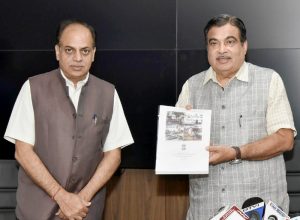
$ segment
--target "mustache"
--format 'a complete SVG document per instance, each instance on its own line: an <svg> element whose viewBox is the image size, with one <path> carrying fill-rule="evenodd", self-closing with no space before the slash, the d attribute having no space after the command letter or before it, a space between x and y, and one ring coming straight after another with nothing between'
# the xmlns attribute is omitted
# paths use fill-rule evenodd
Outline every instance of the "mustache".
<svg viewBox="0 0 300 220"><path fill-rule="evenodd" d="M221 55L217 56L217 59L231 59L231 57L227 55Z"/></svg>
<svg viewBox="0 0 300 220"><path fill-rule="evenodd" d="M84 65L69 65L72 67L84 67Z"/></svg>

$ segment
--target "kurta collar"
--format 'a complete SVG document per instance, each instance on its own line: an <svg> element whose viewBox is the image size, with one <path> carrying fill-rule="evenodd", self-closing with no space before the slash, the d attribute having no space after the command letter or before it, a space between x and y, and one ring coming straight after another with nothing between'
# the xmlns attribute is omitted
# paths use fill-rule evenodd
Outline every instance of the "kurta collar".
<svg viewBox="0 0 300 220"><path fill-rule="evenodd" d="M61 69L60 68L60 73L62 76L64 80L65 78L66 86L69 86L75 88L74 83L66 77ZM89 72L86 76L86 78L82 80L77 82L77 84L76 88L80 88L86 84L89 78Z"/></svg>
<svg viewBox="0 0 300 220"><path fill-rule="evenodd" d="M249 75L248 68L248 63L246 62L244 62L236 74L233 78L236 78L241 81L248 82L249 78L248 73ZM204 85L210 80L211 80L216 83L218 83L216 76L216 72L210 67L206 72L205 78L203 82L203 86Z"/></svg>

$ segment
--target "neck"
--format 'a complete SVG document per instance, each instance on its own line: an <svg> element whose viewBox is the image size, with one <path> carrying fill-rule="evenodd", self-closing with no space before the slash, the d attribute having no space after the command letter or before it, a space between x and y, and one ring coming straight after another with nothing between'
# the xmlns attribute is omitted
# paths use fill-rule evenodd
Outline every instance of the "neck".
<svg viewBox="0 0 300 220"><path fill-rule="evenodd" d="M216 73L216 78L219 83L222 87L225 87L231 80L232 79L233 79L236 74L237 73L229 74Z"/></svg>

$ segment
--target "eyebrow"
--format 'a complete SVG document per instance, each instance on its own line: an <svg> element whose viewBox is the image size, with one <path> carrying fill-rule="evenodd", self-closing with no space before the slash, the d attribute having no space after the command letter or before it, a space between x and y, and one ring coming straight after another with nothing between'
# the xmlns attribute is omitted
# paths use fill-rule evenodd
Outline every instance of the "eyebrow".
<svg viewBox="0 0 300 220"><path fill-rule="evenodd" d="M68 48L75 49L77 48L67 45L63 46L65 45L61 45L61 47ZM85 46L87 47L79 48L79 50L87 49L91 49L94 47Z"/></svg>
<svg viewBox="0 0 300 220"><path fill-rule="evenodd" d="M229 36L225 38L225 40L232 39L239 40L234 36Z"/></svg>
<svg viewBox="0 0 300 220"><path fill-rule="evenodd" d="M91 50L93 48L91 47L82 47L84 48L80 48L80 50L88 49Z"/></svg>
<svg viewBox="0 0 300 220"><path fill-rule="evenodd" d="M239 40L234 36L229 36L225 38L225 40L232 39ZM219 39L215 38L211 38L207 40L210 42L211 41L221 41Z"/></svg>
<svg viewBox="0 0 300 220"><path fill-rule="evenodd" d="M208 38L208 43L210 43L212 41L218 41L218 39L214 38L210 38L209 40Z"/></svg>

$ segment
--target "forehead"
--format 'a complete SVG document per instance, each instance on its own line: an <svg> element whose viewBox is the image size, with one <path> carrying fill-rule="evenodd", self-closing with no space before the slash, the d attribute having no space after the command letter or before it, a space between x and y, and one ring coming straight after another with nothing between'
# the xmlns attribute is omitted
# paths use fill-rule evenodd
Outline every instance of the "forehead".
<svg viewBox="0 0 300 220"><path fill-rule="evenodd" d="M71 46L74 45L88 46L92 46L93 42L92 34L91 33L89 29L84 26L80 24L72 24L68 26L67 26L62 33L60 39L60 43Z"/></svg>
<svg viewBox="0 0 300 220"><path fill-rule="evenodd" d="M209 30L207 34L207 38L208 40L214 38L212 39L216 39L220 40L225 39L229 37L234 37L238 39L240 38L240 33L239 29L235 26L234 26L229 23L227 23L227 24L220 27L216 26L214 26Z"/></svg>

